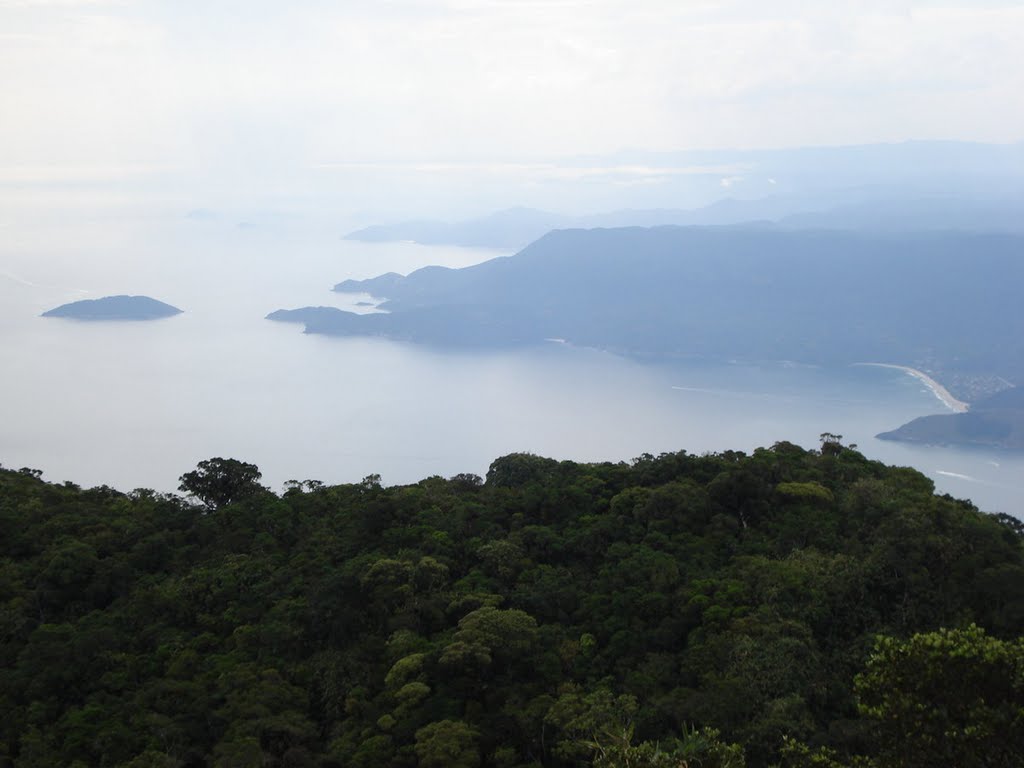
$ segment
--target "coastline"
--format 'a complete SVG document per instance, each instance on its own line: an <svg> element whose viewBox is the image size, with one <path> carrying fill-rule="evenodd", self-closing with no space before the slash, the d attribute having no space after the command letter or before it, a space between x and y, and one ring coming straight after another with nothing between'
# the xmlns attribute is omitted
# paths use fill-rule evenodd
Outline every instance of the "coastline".
<svg viewBox="0 0 1024 768"><path fill-rule="evenodd" d="M957 399L941 384L927 374L917 369L907 366L892 364L872 362L857 363L853 365L880 367L900 370L920 380L947 408L956 413L966 413L969 409L969 404Z"/></svg>

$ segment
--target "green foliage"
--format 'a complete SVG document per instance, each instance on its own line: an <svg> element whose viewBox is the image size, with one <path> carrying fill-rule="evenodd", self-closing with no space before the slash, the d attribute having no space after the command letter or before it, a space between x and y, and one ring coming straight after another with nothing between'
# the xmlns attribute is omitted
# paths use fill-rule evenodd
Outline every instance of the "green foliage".
<svg viewBox="0 0 1024 768"><path fill-rule="evenodd" d="M224 459L219 457L200 461L195 470L186 473L181 476L179 490L196 498L209 509L216 509L244 498L251 496L264 489L257 483L262 475L255 465L232 459Z"/></svg>
<svg viewBox="0 0 1024 768"><path fill-rule="evenodd" d="M876 764L873 760L860 756L854 757L849 760L840 760L835 750L824 747L813 749L791 738L786 737L781 752L782 761L779 768L876 768Z"/></svg>
<svg viewBox="0 0 1024 768"><path fill-rule="evenodd" d="M1024 754L1024 640L1004 641L987 635L984 630L973 624L961 630L945 630L916 634L906 641L888 637L878 638L865 672L856 678L856 689L863 713L878 721L881 734L880 765L910 768L917 766L954 765L964 767L1019 764Z"/></svg>
<svg viewBox="0 0 1024 768"><path fill-rule="evenodd" d="M490 606L485 606L470 613L460 620L453 638L455 642L485 648L493 655L506 658L527 652L537 639L537 625L534 619L521 610L503 610Z"/></svg>
<svg viewBox="0 0 1024 768"><path fill-rule="evenodd" d="M975 765L969 753L988 756L989 764L1021 764L1019 636L1024 635L1024 553L1020 526L934 492L926 477L869 461L846 445L815 452L782 442L750 454L642 456L630 464L580 464L517 453L497 460L486 477L429 478L411 486L387 488L374 475L352 485L291 484L279 498L260 486L255 466L214 458L182 477L183 489L203 504L142 489L128 493L45 483L38 472L0 471L0 766L86 765L155 768L216 765L519 768L752 766Z"/></svg>
<svg viewBox="0 0 1024 768"><path fill-rule="evenodd" d="M475 768L480 765L480 757L477 744L479 734L463 721L443 720L424 727L416 731L416 752L420 768Z"/></svg>
<svg viewBox="0 0 1024 768"><path fill-rule="evenodd" d="M555 754L569 760L587 757L598 759L603 755L618 754L628 750L631 746L635 729L634 720L638 707L635 697L624 695L614 696L611 692L603 688L586 694L577 688L571 688L561 694L548 711L545 721L558 728L561 738L555 748Z"/></svg>
<svg viewBox="0 0 1024 768"><path fill-rule="evenodd" d="M785 498L795 501L801 501L813 503L831 504L835 500L832 492L818 483L814 482L784 482L777 485L775 491Z"/></svg>

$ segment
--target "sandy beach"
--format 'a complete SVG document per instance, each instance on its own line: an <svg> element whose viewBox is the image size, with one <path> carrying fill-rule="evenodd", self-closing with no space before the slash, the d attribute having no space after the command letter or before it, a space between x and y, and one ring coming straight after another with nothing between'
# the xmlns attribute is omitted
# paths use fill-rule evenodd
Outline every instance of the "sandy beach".
<svg viewBox="0 0 1024 768"><path fill-rule="evenodd" d="M947 389L934 379L925 373L912 367L893 364L879 363L857 363L856 365L888 368L900 370L922 381L935 396L949 409L958 413L963 413L969 411L969 404L955 398Z"/></svg>

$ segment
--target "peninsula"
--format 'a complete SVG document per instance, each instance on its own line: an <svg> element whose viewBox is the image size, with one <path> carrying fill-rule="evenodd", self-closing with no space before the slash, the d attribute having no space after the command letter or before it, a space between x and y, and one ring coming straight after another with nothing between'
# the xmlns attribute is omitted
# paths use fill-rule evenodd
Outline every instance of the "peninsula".
<svg viewBox="0 0 1024 768"><path fill-rule="evenodd" d="M969 404L954 397L949 390L926 373L914 368L901 365L881 363L857 363L854 365L887 368L900 370L921 381L947 408L956 413L966 413L969 409Z"/></svg>
<svg viewBox="0 0 1024 768"><path fill-rule="evenodd" d="M973 403L969 411L920 417L894 430L878 434L879 439L934 445L951 445L1008 450L1024 450L1024 388L1012 387Z"/></svg>
<svg viewBox="0 0 1024 768"><path fill-rule="evenodd" d="M693 359L791 360L818 365L843 366L878 360L921 380L952 413L938 418L968 417L966 410L998 390L1024 381L1024 351L1017 342L1024 332L1018 285L1024 284L1024 237L1014 234L933 231L892 233L833 230L789 230L769 225L740 225L554 230L517 253L461 269L427 267L404 276L390 272L368 280L339 281L334 291L378 296L386 313L361 315L326 306L273 311L269 319L303 324L306 332L339 336L374 336L444 347L493 348L540 344L552 338L646 360ZM1015 441L1016 409L1002 406L968 421L1002 426L971 433L971 440L1002 448ZM891 439L931 439L927 436L889 433ZM965 435L958 429L948 440L962 444Z"/></svg>
<svg viewBox="0 0 1024 768"><path fill-rule="evenodd" d="M773 226L713 226L554 230L517 253L461 269L427 267L404 276L390 272L371 279L339 281L335 291L365 293L384 299L385 314L359 315L326 306L274 311L270 319L302 323L307 333L349 336L377 336L438 346L493 347L540 344L551 337L644 359L691 357L758 360L791 360L820 365L846 365L866 361L895 361L919 373L925 367L952 392L930 386L954 411L978 397L960 384L969 378L1000 377L1013 384L1024 378L1024 351L1017 342L1024 330L1018 285L1024 284L1024 237L1002 234L950 233L861 233L836 230L781 230Z"/></svg>

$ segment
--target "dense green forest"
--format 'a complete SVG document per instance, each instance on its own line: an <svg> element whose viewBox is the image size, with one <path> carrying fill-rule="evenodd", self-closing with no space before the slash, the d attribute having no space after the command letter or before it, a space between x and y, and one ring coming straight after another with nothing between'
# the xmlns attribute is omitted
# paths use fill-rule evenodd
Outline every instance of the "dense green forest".
<svg viewBox="0 0 1024 768"><path fill-rule="evenodd" d="M375 475L345 486L291 481L280 496L261 486L258 468L236 460L210 459L181 477L183 496L43 482L37 470L0 470L0 766L129 766L136 768L203 766L447 767L582 766L1001 766L1024 764L1024 528L1014 517L983 514L967 502L935 495L931 481L912 469L882 466L826 434L818 451L785 443L745 453L644 455L630 463L581 464L516 453L494 461L486 476L432 477L410 486L383 487Z"/></svg>

